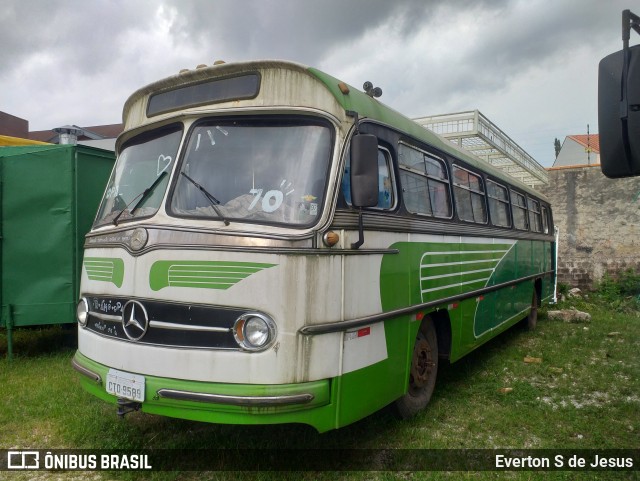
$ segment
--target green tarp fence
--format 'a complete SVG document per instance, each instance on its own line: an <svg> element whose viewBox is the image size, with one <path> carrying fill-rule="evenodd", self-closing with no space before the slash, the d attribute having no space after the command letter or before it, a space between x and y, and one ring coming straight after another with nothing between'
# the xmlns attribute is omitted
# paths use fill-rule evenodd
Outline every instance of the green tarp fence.
<svg viewBox="0 0 640 481"><path fill-rule="evenodd" d="M0 147L0 301L1 305L0 326L7 329L7 356L12 357L12 331L13 327L71 323L75 322L75 306L78 298L84 237L89 230L115 160L114 152L78 145L48 145L42 146Z"/></svg>

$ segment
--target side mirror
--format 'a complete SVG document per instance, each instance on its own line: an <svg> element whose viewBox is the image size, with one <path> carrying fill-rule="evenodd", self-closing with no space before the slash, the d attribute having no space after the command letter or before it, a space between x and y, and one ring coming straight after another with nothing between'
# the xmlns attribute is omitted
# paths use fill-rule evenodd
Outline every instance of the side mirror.
<svg viewBox="0 0 640 481"><path fill-rule="evenodd" d="M360 134L354 136L351 141L351 197L352 205L357 208L368 207L375 207L378 203L378 165L377 161L378 149L378 141L375 135L368 134Z"/></svg>
<svg viewBox="0 0 640 481"><path fill-rule="evenodd" d="M599 65L598 94L598 116L600 136L600 148L601 168L604 175L611 178L626 177L640 174L640 44L628 49L628 60L627 69L625 73L624 50L612 54L602 59Z"/></svg>

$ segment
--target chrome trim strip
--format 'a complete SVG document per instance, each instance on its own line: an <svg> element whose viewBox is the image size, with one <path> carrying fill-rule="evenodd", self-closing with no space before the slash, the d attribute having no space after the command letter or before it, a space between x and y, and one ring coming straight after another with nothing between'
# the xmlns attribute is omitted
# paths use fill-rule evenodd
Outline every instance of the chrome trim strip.
<svg viewBox="0 0 640 481"><path fill-rule="evenodd" d="M111 315L97 312L89 311L89 315L97 318L104 321L117 322L122 322L122 317L117 315Z"/></svg>
<svg viewBox="0 0 640 481"><path fill-rule="evenodd" d="M298 330L303 335L315 335L336 332L340 332L350 329L362 327L367 325L384 321L400 315L413 314L423 310L442 305L475 297L507 287L509 287L530 280L549 276L554 274L555 270L550 270L492 286L474 290L458 295L439 299L387 312L350 320L306 326Z"/></svg>
<svg viewBox="0 0 640 481"><path fill-rule="evenodd" d="M190 401L251 407L262 407L279 406L295 404L305 404L310 402L314 399L314 395L310 393L304 393L291 395L273 396L239 396L216 394L182 391L170 389L161 389L157 391L157 395L161 398L184 401Z"/></svg>
<svg viewBox="0 0 640 481"><path fill-rule="evenodd" d="M136 252L131 251L127 245L123 243L107 243L101 244L95 243L90 245L85 243L85 249L96 248L109 248L114 247L126 249L132 256L136 257L141 256L155 250L196 250L249 253L306 256L330 256L371 255L398 254L400 252L396 249L350 249L328 248L316 248L312 247L302 248L278 247L254 247L242 246L182 244L178 243L174 244L154 244L148 243L144 249Z"/></svg>
<svg viewBox="0 0 640 481"><path fill-rule="evenodd" d="M197 250L247 253L307 256L350 256L399 254L399 249L364 249L314 248L284 248L220 246L190 245L178 244L159 244L134 254L139 255L145 254L153 250ZM98 247L123 247L119 245L101 246Z"/></svg>
<svg viewBox="0 0 640 481"><path fill-rule="evenodd" d="M88 377L98 384L102 384L102 379L100 375L86 368L78 363L75 357L72 360L72 367L81 374Z"/></svg>
<svg viewBox="0 0 640 481"><path fill-rule="evenodd" d="M229 328L217 327L203 326L182 324L176 323L166 322L162 321L150 320L149 323L150 327L172 330L198 331L211 332L219 332L224 333L229 332L233 329Z"/></svg>
<svg viewBox="0 0 640 481"><path fill-rule="evenodd" d="M429 234L463 236L503 238L519 240L539 240L553 242L553 235L531 232L480 224L479 225L436 218L420 215L398 215L393 213L371 212L364 211L363 216L366 236L367 231L380 231L400 233L408 233ZM358 230L358 216L357 212L344 209L337 209L329 229L337 230L341 229Z"/></svg>
<svg viewBox="0 0 640 481"><path fill-rule="evenodd" d="M199 346L189 346L170 344L148 343L142 343L138 341L134 341L124 338L116 338L112 336L106 335L100 332L88 329L84 332L102 337L106 339L115 340L128 343L139 346L146 346L159 347L169 349L188 350L233 351L239 351L242 349L238 346L232 347L221 347Z"/></svg>

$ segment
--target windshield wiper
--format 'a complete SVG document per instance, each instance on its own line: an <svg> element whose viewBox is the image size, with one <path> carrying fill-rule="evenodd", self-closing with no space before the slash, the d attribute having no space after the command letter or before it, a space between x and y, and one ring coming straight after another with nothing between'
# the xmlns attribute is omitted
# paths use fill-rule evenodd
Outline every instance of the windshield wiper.
<svg viewBox="0 0 640 481"><path fill-rule="evenodd" d="M217 199L202 186L197 182L186 174L184 171L180 173L188 180L197 188L198 188L209 201L212 207L220 219L224 222L225 226L228 226L230 223L224 216L218 207L218 205L221 202Z"/></svg>
<svg viewBox="0 0 640 481"><path fill-rule="evenodd" d="M154 190L163 178L167 175L167 171L163 171L154 181L151 185L140 194L134 197L131 202L124 207L116 216L113 220L113 224L117 226L118 224L118 220L121 216L129 207L136 199L140 198L133 208L130 212L131 217L137 209L149 196Z"/></svg>

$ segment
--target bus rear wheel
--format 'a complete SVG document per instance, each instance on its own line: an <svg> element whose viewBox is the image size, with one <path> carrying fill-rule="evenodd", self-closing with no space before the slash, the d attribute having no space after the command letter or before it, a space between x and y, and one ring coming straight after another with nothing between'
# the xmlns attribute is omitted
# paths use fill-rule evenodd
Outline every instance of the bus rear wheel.
<svg viewBox="0 0 640 481"><path fill-rule="evenodd" d="M413 352L409 378L408 392L394 403L401 419L407 419L414 416L426 407L429 402L435 387L438 365L438 350L436 330L430 319L425 318L418 332Z"/></svg>

